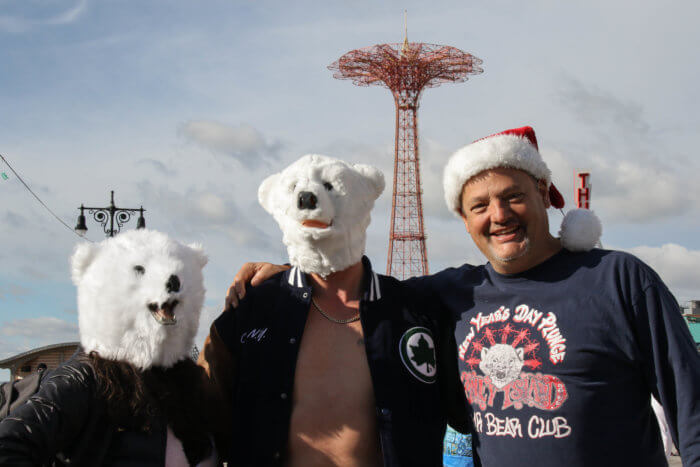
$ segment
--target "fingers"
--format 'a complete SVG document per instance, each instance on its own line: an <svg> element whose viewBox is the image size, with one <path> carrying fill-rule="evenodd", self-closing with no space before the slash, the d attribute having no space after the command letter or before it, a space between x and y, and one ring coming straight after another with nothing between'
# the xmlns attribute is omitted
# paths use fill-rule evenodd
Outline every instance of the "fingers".
<svg viewBox="0 0 700 467"><path fill-rule="evenodd" d="M246 281L239 279L237 275L232 285L234 289L235 294L239 300L243 299L245 296L246 290L245 285L249 278L245 280Z"/></svg>
<svg viewBox="0 0 700 467"><path fill-rule="evenodd" d="M225 298L224 312L232 308L237 308L239 301L237 294L235 290L235 281L229 288L227 292L226 299Z"/></svg>
<svg viewBox="0 0 700 467"><path fill-rule="evenodd" d="M227 292L225 303L224 311L232 308L236 308L245 295L245 284L250 281L251 277L253 277L261 263L246 262L239 270L236 274L232 283Z"/></svg>
<svg viewBox="0 0 700 467"><path fill-rule="evenodd" d="M239 303L246 295L246 284L250 283L250 286L257 286L272 276L289 268L289 266L260 262L246 262L239 270L236 274L232 283L227 292L225 303L224 311L237 307Z"/></svg>
<svg viewBox="0 0 700 467"><path fill-rule="evenodd" d="M284 265L280 265L268 263L256 263L256 270L255 274L250 281L250 286L255 286L259 285L266 280L276 274L282 271L289 269L289 266Z"/></svg>

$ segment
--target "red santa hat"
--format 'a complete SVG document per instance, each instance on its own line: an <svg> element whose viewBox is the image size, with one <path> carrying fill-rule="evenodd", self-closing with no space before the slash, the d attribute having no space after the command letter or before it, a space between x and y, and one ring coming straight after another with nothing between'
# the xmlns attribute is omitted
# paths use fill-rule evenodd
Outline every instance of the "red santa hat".
<svg viewBox="0 0 700 467"><path fill-rule="evenodd" d="M456 215L461 216L461 197L464 184L474 176L486 170L501 167L505 167L523 170L538 179L546 182L552 206L560 209L564 207L564 198L551 181L551 172L539 152L534 130L528 126L511 129L482 138L462 148L453 154L445 167L443 181L445 200L449 209ZM590 210L578 209L568 212L562 223L560 234L563 246L569 250L578 251L590 250L598 243L602 232L601 222Z"/></svg>

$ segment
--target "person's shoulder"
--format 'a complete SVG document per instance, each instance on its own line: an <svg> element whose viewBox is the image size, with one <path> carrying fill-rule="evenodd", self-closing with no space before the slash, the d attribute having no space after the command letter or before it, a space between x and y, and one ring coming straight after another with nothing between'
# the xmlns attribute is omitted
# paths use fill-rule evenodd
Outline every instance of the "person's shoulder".
<svg viewBox="0 0 700 467"><path fill-rule="evenodd" d="M482 275L485 270L485 265L476 265L465 263L460 266L454 267L449 267L442 270L427 277L432 277L436 279L445 279L460 278L466 276L471 276Z"/></svg>
<svg viewBox="0 0 700 467"><path fill-rule="evenodd" d="M631 253L619 250L611 250L595 248L586 252L569 252L569 255L580 258L581 262L592 262L599 263L604 266L610 267L621 268L628 271L634 271L638 270L644 273L654 273L653 269L638 257Z"/></svg>
<svg viewBox="0 0 700 467"><path fill-rule="evenodd" d="M245 297L241 300L240 305L235 309L242 313L246 309L248 305L253 305L258 306L261 302L265 302L276 296L286 290L290 290L293 286L288 282L288 271L282 271L275 274L256 286L247 285Z"/></svg>
<svg viewBox="0 0 700 467"><path fill-rule="evenodd" d="M432 288L440 289L444 287L450 287L459 284L475 284L480 282L483 278L486 272L485 265L475 265L466 263L457 267L449 267L435 273L419 278L422 281L427 284Z"/></svg>
<svg viewBox="0 0 700 467"><path fill-rule="evenodd" d="M62 363L56 368L47 372L42 379L42 386L46 386L57 389L64 390L68 387L72 387L91 388L95 383L96 375L94 367L89 357L81 351L72 356L70 359Z"/></svg>
<svg viewBox="0 0 700 467"><path fill-rule="evenodd" d="M634 254L619 250L596 249L585 252L568 252L570 258L580 266L589 267L597 274L603 273L604 270L617 277L624 283L630 281L639 287L643 287L653 284L662 284L663 282L657 272L650 266Z"/></svg>
<svg viewBox="0 0 700 467"><path fill-rule="evenodd" d="M245 297L240 300L237 307L224 310L214 321L216 328L220 330L251 314L255 314L259 315L267 305L271 306L275 303L282 292L290 289L287 279L287 271L282 271L275 274L256 286L247 285Z"/></svg>

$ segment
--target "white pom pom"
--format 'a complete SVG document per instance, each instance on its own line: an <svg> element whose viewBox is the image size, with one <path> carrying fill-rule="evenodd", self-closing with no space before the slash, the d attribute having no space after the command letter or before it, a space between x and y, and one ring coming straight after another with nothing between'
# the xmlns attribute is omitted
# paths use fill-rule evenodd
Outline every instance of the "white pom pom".
<svg viewBox="0 0 700 467"><path fill-rule="evenodd" d="M561 241L563 247L570 251L588 251L595 247L599 243L602 232L602 225L600 219L591 211L587 209L579 208L567 212L561 224L559 234Z"/></svg>

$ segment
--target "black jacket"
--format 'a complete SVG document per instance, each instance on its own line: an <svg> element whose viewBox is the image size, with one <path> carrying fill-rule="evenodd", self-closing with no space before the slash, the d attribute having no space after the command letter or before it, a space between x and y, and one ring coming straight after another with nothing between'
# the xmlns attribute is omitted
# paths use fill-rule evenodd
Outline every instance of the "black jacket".
<svg viewBox="0 0 700 467"><path fill-rule="evenodd" d="M360 303L360 314L365 346L376 403L377 424L385 466L442 466L443 438L449 413L453 414L449 424L465 430L466 405L458 377L456 353L451 322L433 300L417 295L395 279L373 273L368 259L364 258L364 295ZM229 352L235 369L230 383L233 429L231 462L237 466L278 465L282 462L288 437L296 361L310 303L312 291L304 274L295 267L250 290L236 310L223 313L211 326Z"/></svg>
<svg viewBox="0 0 700 467"><path fill-rule="evenodd" d="M25 403L14 410L0 423L0 466L106 466L133 467L164 466L168 424L164 416L149 417L150 430L136 430L120 428L109 417L106 403L98 395L98 386L95 371L85 354L78 354L44 378L40 390Z"/></svg>

